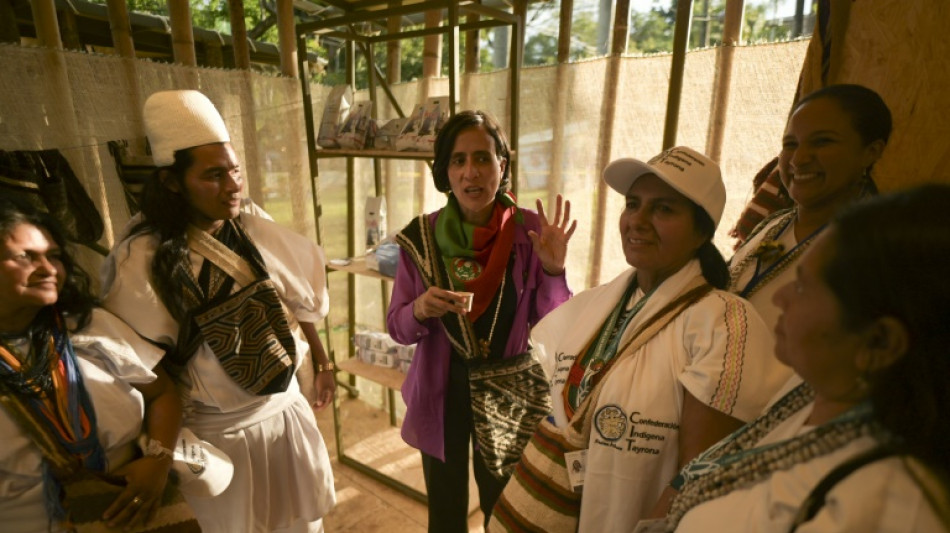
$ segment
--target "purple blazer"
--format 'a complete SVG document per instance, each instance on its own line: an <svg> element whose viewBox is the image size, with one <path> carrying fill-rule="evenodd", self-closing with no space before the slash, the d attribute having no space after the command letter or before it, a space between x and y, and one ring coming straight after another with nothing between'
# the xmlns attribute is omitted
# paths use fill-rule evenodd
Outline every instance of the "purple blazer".
<svg viewBox="0 0 950 533"><path fill-rule="evenodd" d="M444 450L445 393L447 387L451 345L438 318L431 318L422 323L417 321L412 312L412 302L426 290L422 279L407 253L401 250L390 306L387 315L387 327L393 339L402 344L418 343L401 393L408 409L400 432L407 443L431 456L445 460ZM527 230L540 231L538 215L533 211L522 209L524 224L518 226L514 239L512 253L514 257L512 280L518 297L514 320L504 354L506 358L522 353L527 349L530 330L542 317L572 296L564 274L551 276L544 273L539 259L535 255ZM440 210L428 215L430 224L434 225Z"/></svg>

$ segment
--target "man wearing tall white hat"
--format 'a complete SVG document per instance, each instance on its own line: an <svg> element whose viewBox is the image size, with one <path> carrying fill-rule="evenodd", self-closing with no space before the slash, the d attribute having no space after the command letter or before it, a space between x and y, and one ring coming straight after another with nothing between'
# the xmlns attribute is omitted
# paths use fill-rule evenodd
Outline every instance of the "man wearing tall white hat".
<svg viewBox="0 0 950 533"><path fill-rule="evenodd" d="M148 97L142 114L157 170L142 190L140 220L114 248L104 268L103 305L131 325L141 336L166 349L160 360L144 361L153 367L161 363L176 379L186 404L183 426L229 458L234 470L226 489L218 482L206 490L184 491L205 532L322 532L322 518L336 502L328 454L309 402L301 392L301 368L312 356L315 396L313 407L326 407L336 391L332 364L327 358L314 325L328 310L323 253L313 242L266 219L241 212L244 179L224 121L210 100L197 90L160 91Z"/></svg>

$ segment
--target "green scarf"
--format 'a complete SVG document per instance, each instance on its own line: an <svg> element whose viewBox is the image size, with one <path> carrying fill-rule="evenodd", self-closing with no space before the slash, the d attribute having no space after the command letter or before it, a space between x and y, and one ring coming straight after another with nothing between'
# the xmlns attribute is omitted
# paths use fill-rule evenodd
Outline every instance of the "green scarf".
<svg viewBox="0 0 950 533"><path fill-rule="evenodd" d="M485 226L479 226L463 221L458 201L453 194L449 194L446 206L438 215L435 226L435 237L453 288L474 293L473 309L466 315L472 323L487 309L499 287L505 273L513 244L516 224L524 223L513 193L497 193L491 218Z"/></svg>

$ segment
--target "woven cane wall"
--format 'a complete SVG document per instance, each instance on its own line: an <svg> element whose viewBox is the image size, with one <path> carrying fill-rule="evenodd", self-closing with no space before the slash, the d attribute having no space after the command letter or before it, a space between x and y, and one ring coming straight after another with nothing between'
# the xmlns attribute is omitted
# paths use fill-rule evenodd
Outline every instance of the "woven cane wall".
<svg viewBox="0 0 950 533"><path fill-rule="evenodd" d="M0 46L0 150L59 149L66 156L104 217L108 229L100 244L108 248L130 217L107 141L144 139L140 110L145 98L156 90L195 87L207 94L223 114L244 169L250 196L285 224L306 235L315 235L300 88L296 80L245 72L193 68L89 54L15 46ZM610 135L610 158L629 156L646 158L660 151L671 56L621 58L613 130L603 131L607 59L522 70L518 167L520 204L533 207L535 198L547 199L551 192L560 192L572 200L579 227L572 244L569 267L570 283L577 290L586 287L596 203L593 192L599 179L597 151ZM719 245L725 250L732 244L725 235L750 194L750 179L763 163L775 155L807 46L805 41L740 48L737 53L722 160L730 198L720 231ZM445 199L434 190L424 162L382 162L390 231L400 228L416 213L441 207ZM689 53L679 124L678 143L705 149L717 52L713 49ZM321 221L328 257L346 255L345 221L346 177L344 160L321 160L318 188L325 215ZM508 125L508 72L462 76L459 107L487 109ZM610 195L604 217L606 222L602 280L626 268L616 240L616 222L622 203L619 195ZM405 112L427 95L448 94L444 79L429 83L409 82L393 87ZM361 236L363 199L374 194L372 160L356 160L356 232ZM319 115L330 89L326 87L313 86L314 107ZM380 118L393 118L396 112L382 104ZM96 269L98 257L87 253L87 266ZM551 171L556 149L560 173Z"/></svg>

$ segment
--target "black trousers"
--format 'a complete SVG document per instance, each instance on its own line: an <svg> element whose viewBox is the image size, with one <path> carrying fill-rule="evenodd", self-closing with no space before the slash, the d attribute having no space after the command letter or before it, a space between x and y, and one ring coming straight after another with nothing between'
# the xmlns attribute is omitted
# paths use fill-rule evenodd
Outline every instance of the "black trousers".
<svg viewBox="0 0 950 533"><path fill-rule="evenodd" d="M446 462L422 452L422 463L428 499L428 533L466 533L468 529L467 521L468 513L469 485L468 470L470 445L473 441L473 422L467 370L462 362L452 356L449 372L449 383L446 397L444 431ZM479 494L480 507L484 515L486 527L492 510L507 481L500 480L488 471L477 448L473 450L474 474Z"/></svg>

